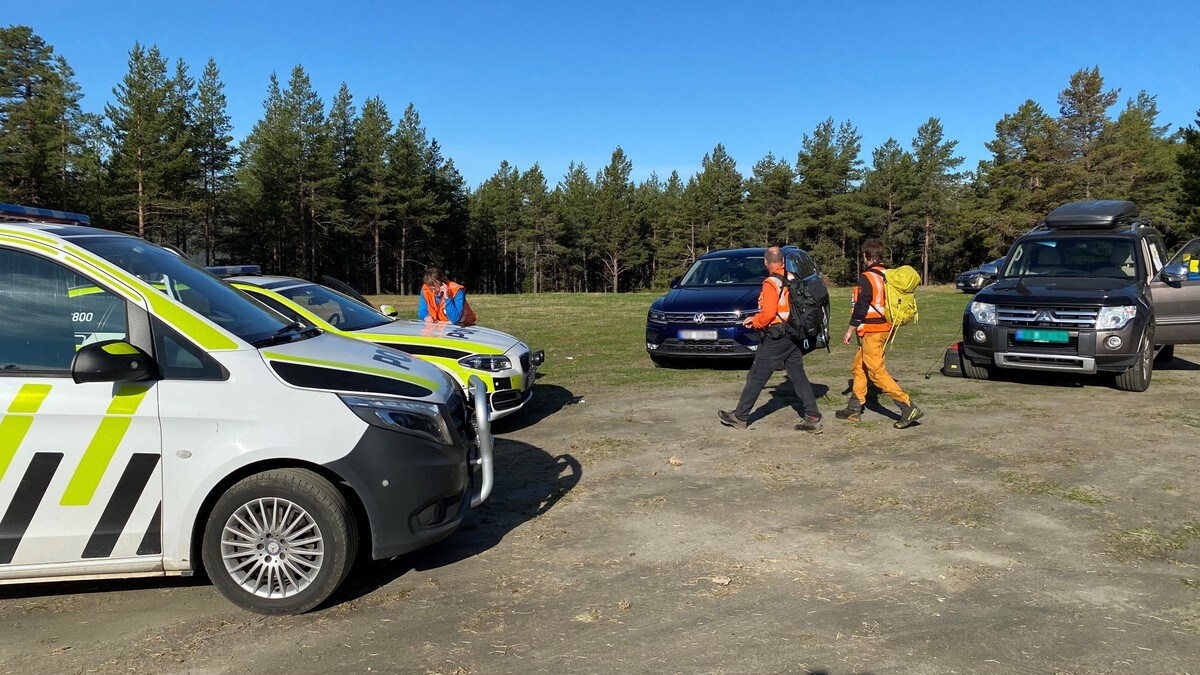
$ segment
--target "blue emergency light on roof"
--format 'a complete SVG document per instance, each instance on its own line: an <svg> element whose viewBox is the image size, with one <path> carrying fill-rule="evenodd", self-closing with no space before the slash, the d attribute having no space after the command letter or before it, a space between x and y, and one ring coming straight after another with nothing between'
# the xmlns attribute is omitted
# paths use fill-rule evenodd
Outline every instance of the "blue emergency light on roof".
<svg viewBox="0 0 1200 675"><path fill-rule="evenodd" d="M61 211L38 208L0 202L0 220L9 219L67 224L90 225L90 217L86 215Z"/></svg>
<svg viewBox="0 0 1200 675"><path fill-rule="evenodd" d="M233 265L231 266L210 266L205 268L208 272L218 277L224 278L236 276L257 276L261 275L261 266L257 265Z"/></svg>

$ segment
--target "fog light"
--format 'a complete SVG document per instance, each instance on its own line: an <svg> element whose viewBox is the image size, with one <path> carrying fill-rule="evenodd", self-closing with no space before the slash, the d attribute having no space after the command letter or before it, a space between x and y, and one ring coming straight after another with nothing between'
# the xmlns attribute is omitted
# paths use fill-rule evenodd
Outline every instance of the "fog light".
<svg viewBox="0 0 1200 675"><path fill-rule="evenodd" d="M973 336L976 342L982 343L986 341L986 335L984 331L980 330L976 330Z"/></svg>
<svg viewBox="0 0 1200 675"><path fill-rule="evenodd" d="M659 345L652 343L647 342L647 349L650 350L655 350L657 349Z"/></svg>
<svg viewBox="0 0 1200 675"><path fill-rule="evenodd" d="M1108 349L1112 350L1116 350L1120 348L1123 343L1122 339L1118 336L1109 336L1105 341L1105 345Z"/></svg>
<svg viewBox="0 0 1200 675"><path fill-rule="evenodd" d="M748 345L747 348L752 351L756 351L758 347L757 343L756 345Z"/></svg>

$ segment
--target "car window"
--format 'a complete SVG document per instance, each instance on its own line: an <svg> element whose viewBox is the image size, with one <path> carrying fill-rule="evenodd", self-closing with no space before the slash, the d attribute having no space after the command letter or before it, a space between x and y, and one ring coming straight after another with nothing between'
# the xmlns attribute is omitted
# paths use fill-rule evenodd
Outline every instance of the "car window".
<svg viewBox="0 0 1200 675"><path fill-rule="evenodd" d="M92 236L71 239L77 244L140 278L167 295L176 299L222 328L252 344L256 344L280 334L288 325L285 319L252 300L207 272L169 251L135 238L111 236Z"/></svg>
<svg viewBox="0 0 1200 675"><path fill-rule="evenodd" d="M162 378L169 380L208 380L219 381L228 379L228 372L209 355L156 317L152 317L151 324L155 342L155 355Z"/></svg>
<svg viewBox="0 0 1200 675"><path fill-rule="evenodd" d="M1189 280L1200 280L1200 238L1193 240L1180 249L1172 259L1170 264L1175 264L1182 265L1187 269Z"/></svg>
<svg viewBox="0 0 1200 675"><path fill-rule="evenodd" d="M788 253L785 259L785 265L788 273L803 278L807 278L817 273L816 265L806 253L802 251L793 251Z"/></svg>
<svg viewBox="0 0 1200 675"><path fill-rule="evenodd" d="M115 339L127 339L126 304L124 300L69 269L33 254L0 248L0 277L6 281L0 287L0 313L5 319L0 325L0 374L37 372L68 373L77 348L86 344Z"/></svg>
<svg viewBox="0 0 1200 675"><path fill-rule="evenodd" d="M271 309L279 313L290 320L306 324L311 323L308 319L292 308L275 298L266 293L255 291L245 291L251 298L262 303Z"/></svg>
<svg viewBox="0 0 1200 675"><path fill-rule="evenodd" d="M695 262L682 279L681 285L688 286L721 285L760 285L767 275L763 256L757 256L737 256L706 258Z"/></svg>
<svg viewBox="0 0 1200 675"><path fill-rule="evenodd" d="M348 331L362 330L388 324L391 320L377 312L376 310L331 289L317 284L305 283L296 286L272 289L277 293L283 296L339 330Z"/></svg>

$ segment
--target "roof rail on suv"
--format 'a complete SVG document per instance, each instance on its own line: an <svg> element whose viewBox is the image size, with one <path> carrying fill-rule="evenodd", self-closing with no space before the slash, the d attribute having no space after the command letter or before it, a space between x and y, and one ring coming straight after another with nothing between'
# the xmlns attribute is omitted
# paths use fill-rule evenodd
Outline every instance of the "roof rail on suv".
<svg viewBox="0 0 1200 675"><path fill-rule="evenodd" d="M1139 218L1139 209L1133 202L1114 200L1096 200L1076 202L1062 205L1049 213L1035 229L1039 230L1054 229L1116 229L1131 226L1138 226L1144 224Z"/></svg>

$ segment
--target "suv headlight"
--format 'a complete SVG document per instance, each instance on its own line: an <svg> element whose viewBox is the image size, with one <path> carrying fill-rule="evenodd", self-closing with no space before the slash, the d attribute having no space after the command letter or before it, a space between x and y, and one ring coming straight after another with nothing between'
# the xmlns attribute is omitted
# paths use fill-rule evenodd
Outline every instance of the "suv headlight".
<svg viewBox="0 0 1200 675"><path fill-rule="evenodd" d="M996 309L994 304L981 302L972 301L969 306L969 311L978 323L985 325L997 325Z"/></svg>
<svg viewBox="0 0 1200 675"><path fill-rule="evenodd" d="M1133 306L1102 307L1097 315L1096 326L1097 329L1106 330L1114 330L1121 329L1133 319L1137 313L1137 308Z"/></svg>
<svg viewBox="0 0 1200 675"><path fill-rule="evenodd" d="M666 323L666 315L663 311L652 309L650 309L648 315L648 321L655 323Z"/></svg>
<svg viewBox="0 0 1200 675"><path fill-rule="evenodd" d="M443 445L453 445L450 434L438 405L427 402L358 395L339 395L340 399L357 415L367 423L377 427L409 434L428 439Z"/></svg>
<svg viewBox="0 0 1200 675"><path fill-rule="evenodd" d="M512 362L508 357L500 355L472 355L461 359L457 363L469 368L491 372L498 372L512 368Z"/></svg>

